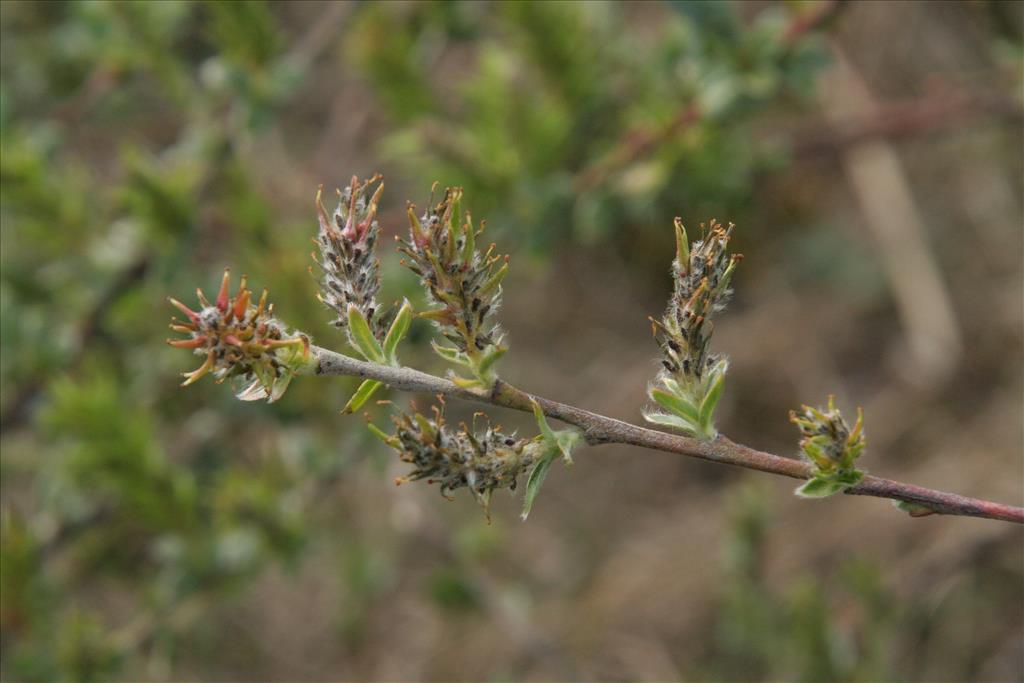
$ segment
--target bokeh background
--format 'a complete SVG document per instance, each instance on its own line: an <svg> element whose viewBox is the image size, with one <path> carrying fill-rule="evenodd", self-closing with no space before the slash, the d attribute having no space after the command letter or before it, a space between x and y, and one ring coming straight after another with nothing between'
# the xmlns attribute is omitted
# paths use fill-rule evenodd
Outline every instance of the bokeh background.
<svg viewBox="0 0 1024 683"><path fill-rule="evenodd" d="M401 464L354 418L337 414L356 384L343 378L300 380L278 404L242 404L213 382L177 387L196 359L163 343L172 311L164 297L214 289L226 264L270 290L280 316L327 346L343 348L308 274L316 188L381 170L387 184L381 218L387 237L404 229L404 201L426 202L433 182L466 187L466 202L512 259L502 318L511 338L502 376L532 391L635 423L658 359L645 316L661 313L671 285L672 218L733 220L741 264L734 303L717 325L716 347L733 359L719 423L732 438L765 450L796 455L788 409L835 394L845 411L864 405L870 441L863 465L876 474L1020 505L1022 492L1022 162L1024 4L1004 2L261 3L263 2L0 2L2 193L2 525L0 617L2 677L11 681L643 680L1014 681L1024 680L1024 534L1007 523L951 518L910 519L885 501L850 497L810 503L792 497L794 482L637 448L605 446L580 452L572 469L554 468L527 524L518 522L518 500L500 496L490 525L468 495L448 503L425 485L392 486ZM385 298L423 298L388 247L384 252ZM412 366L443 373L429 349L429 325L416 324L402 357ZM530 430L528 417L497 411L505 426Z"/></svg>

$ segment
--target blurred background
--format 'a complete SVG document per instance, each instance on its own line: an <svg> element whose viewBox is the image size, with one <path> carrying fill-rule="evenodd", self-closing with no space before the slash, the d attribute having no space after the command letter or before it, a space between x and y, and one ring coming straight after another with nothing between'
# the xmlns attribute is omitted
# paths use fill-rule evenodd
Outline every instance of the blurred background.
<svg viewBox="0 0 1024 683"><path fill-rule="evenodd" d="M270 291L279 315L326 347L344 348L308 276L316 188L381 171L387 180L381 219L387 237L405 229L404 202L426 203L432 182L466 187L466 203L512 260L501 317L511 336L502 376L543 395L637 423L658 355L646 317L661 313L671 286L672 218L734 221L736 250L744 253L734 303L717 325L716 348L733 359L719 420L730 438L794 457L797 438L786 411L834 392L847 414L864 405L870 446L861 462L874 474L1018 505L1024 504L1022 444L1022 133L1024 4L1005 2L823 2L462 3L1 2L2 246L2 547L0 553L2 677L12 681L643 680L1024 681L1024 533L1006 523L956 518L911 519L879 499L796 500L792 481L627 446L581 450L571 471L555 467L526 525L518 520L518 500L499 496L490 526L468 494L449 504L428 486L391 484L405 468L342 407L356 384L345 378L300 380L278 404L245 404L211 381L177 387L196 359L166 345L169 294L191 303L195 287L214 290L225 265ZM385 299L423 298L388 246L383 250ZM439 374L444 364L429 352L429 325L416 323L402 359ZM529 417L495 410L491 417L529 433ZM472 407L451 404L453 419Z"/></svg>

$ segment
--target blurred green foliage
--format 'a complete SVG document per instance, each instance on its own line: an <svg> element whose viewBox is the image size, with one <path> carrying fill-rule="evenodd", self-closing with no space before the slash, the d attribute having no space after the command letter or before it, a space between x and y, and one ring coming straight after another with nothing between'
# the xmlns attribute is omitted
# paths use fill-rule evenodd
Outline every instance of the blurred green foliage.
<svg viewBox="0 0 1024 683"><path fill-rule="evenodd" d="M957 629L942 628L936 602L915 595L915 591L897 592L887 588L881 567L853 556L831 567L809 567L788 578L782 587L768 577L766 569L788 540L778 538L788 531L774 527L765 489L750 483L730 495L731 523L728 535L722 545L723 559L715 628L707 648L703 665L691 673L694 680L727 681L787 680L811 683L821 681L864 683L899 680L979 680L981 659L971 655L972 645ZM1015 560L1011 557L986 558L990 549L982 546L976 555L960 558L970 578L946 596L945 607L955 609L958 618L975 625L978 642L1000 639L1000 625L987 618L996 600L1014 600L1014 579L1006 573ZM982 597L970 585L983 582L992 592Z"/></svg>
<svg viewBox="0 0 1024 683"><path fill-rule="evenodd" d="M766 508L763 493L751 486L734 496L732 533L724 547L725 579L707 676L711 680L876 681L897 679L893 658L893 643L902 607L897 596L886 593L877 569L853 558L840 567L829 582L821 582L808 575L795 577L781 594L766 579L764 570L769 549L770 510Z"/></svg>
<svg viewBox="0 0 1024 683"><path fill-rule="evenodd" d="M646 23L641 9L638 30L622 31L627 5L577 2L469 3L425 2L408 4L378 3L361 12L349 49L372 82L398 129L382 141L382 152L428 182L436 178L464 186L478 213L542 253L565 242L614 241L619 247L643 255L650 245L630 243L652 232L630 229L639 225L669 225L666 218L685 212L689 220L706 219L715 213L737 216L745 204L754 175L781 162L780 151L754 139L749 124L775 107L795 104L807 95L824 54L814 38L791 42L786 35L794 18L781 7L769 7L743 27L729 4L713 2L672 2L672 22ZM469 56L457 64L450 64L442 47L460 46Z"/></svg>
<svg viewBox="0 0 1024 683"><path fill-rule="evenodd" d="M175 679L181 660L216 673L226 660L217 614L259 576L294 568L326 538L347 596L335 627L349 645L365 637L368 616L395 585L402 551L367 530L348 528L348 502L332 495L341 476L370 476L383 487L380 448L336 415L355 383L298 382L276 406L243 404L210 382L179 390L178 373L191 367L181 352L162 345L171 311L164 296L215 287L224 264L252 274L254 289L273 281L271 296L290 323L333 342L305 271L314 222L311 186L307 211L295 213L267 187L281 188L278 169L261 168L263 137L310 86L305 35L282 20L283 6L257 2L0 2L0 346L3 502L0 517L0 621L4 680ZM647 254L645 239L666 243L670 216L741 215L755 175L782 162L780 152L755 140L750 124L780 104L800 103L823 56L813 36L792 45L784 38L792 17L777 5L742 23L727 3L671 2L671 21L653 20L641 32L621 30L625 5L565 2L467 3L427 2L354 4L338 38L352 65L376 92L388 130L377 150L422 181L464 185L475 211L543 255L565 242L606 241ZM860 615L855 629L842 626L825 584L800 580L780 595L763 585L757 570L765 547L764 515L746 512L733 533L716 632L700 677L874 680L891 676L894 617L926 606L893 605L872 568L855 563L841 573L836 587ZM474 567L492 557L503 541L501 528L483 528L475 516L454 535L449 559L418 584L441 613L463 615L486 609ZM628 229L636 224L664 224L664 236ZM976 612L951 597L950 613ZM356 170L338 165L337 180Z"/></svg>
<svg viewBox="0 0 1024 683"><path fill-rule="evenodd" d="M2 233L2 368L4 506L0 611L4 645L4 675L23 680L95 680L108 678L142 649L172 654L174 632L188 626L179 619L202 604L227 599L237 587L276 561L291 562L305 546L310 507L339 470L339 455L324 445L339 435L315 425L331 418L331 411L316 410L312 391L286 411L273 413L235 403L222 391L199 388L201 411L175 385L183 358L162 345L169 316L165 295L215 284L209 274L227 260L262 274L282 269L279 254L294 250L295 239L282 246L270 230L272 211L245 171L249 136L273 119L298 82L273 14L265 3L84 3L5 3L3 8ZM114 628L92 593L133 603L134 620ZM302 285L301 252L285 259Z"/></svg>

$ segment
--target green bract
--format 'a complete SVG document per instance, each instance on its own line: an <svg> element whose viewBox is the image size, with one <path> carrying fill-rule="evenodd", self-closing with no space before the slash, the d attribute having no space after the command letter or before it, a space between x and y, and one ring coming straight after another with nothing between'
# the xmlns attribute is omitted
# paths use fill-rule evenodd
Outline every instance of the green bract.
<svg viewBox="0 0 1024 683"><path fill-rule="evenodd" d="M453 381L466 388L487 389L497 380L495 365L508 349L502 343L504 334L492 319L500 304L502 291L501 283L508 271L508 257L494 254L495 245L491 244L482 254L475 247L476 239L483 231L483 225L476 229L470 214L461 209L462 189L449 188L440 202L418 217L412 204L408 209L410 228L409 239L401 244L400 249L409 259L401 262L419 277L434 308L421 314L433 322L441 335L451 345L433 344L435 351L447 361L467 369L472 377L453 376Z"/></svg>
<svg viewBox="0 0 1024 683"><path fill-rule="evenodd" d="M834 403L834 396L830 396L827 408L823 410L803 405L801 412L791 411L790 419L800 430L802 437L800 443L802 455L814 465L815 474L795 491L798 496L808 498L823 498L843 491L857 484L863 479L864 473L854 467L854 463L865 447L865 438L863 430L863 412L859 408L855 425L851 430Z"/></svg>
<svg viewBox="0 0 1024 683"><path fill-rule="evenodd" d="M677 218L674 223L676 236L676 257L673 263L674 291L662 320L652 320L654 334L663 355L662 368L655 383L648 388L648 395L664 410L644 411L644 418L650 422L673 428L698 438L713 439L717 434L714 424L714 411L722 394L728 362L725 358L711 353L709 344L713 329L710 318L724 309L731 293L729 286L732 274L742 256L728 254L727 248L733 225L725 227L713 219L708 227L701 225L702 238L691 245L681 220Z"/></svg>
<svg viewBox="0 0 1024 683"><path fill-rule="evenodd" d="M567 466L572 464L571 452L583 441L582 431L576 428L555 432L550 428L539 405L533 400L532 405L540 434L535 440L542 447L542 454L533 466L528 478L521 517L525 521L542 486L552 463L560 454Z"/></svg>

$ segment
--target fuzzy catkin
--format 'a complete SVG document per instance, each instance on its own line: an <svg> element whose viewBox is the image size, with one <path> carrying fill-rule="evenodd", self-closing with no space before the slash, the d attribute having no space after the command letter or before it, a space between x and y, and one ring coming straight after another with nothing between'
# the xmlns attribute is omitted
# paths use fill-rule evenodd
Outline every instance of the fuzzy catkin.
<svg viewBox="0 0 1024 683"><path fill-rule="evenodd" d="M340 329L348 326L348 305L354 305L365 317L375 337L382 341L390 323L387 315L380 315L380 307L376 299L380 286L380 262L374 253L381 227L376 218L377 208L384 185L380 176L376 175L362 182L354 175L349 186L338 192L339 200L335 211L329 216L322 203L321 192L317 194L317 207L319 228L316 241L320 251L320 258L314 257L322 272L321 288L317 298L337 314L332 324ZM370 190L375 183L376 188L371 195Z"/></svg>
<svg viewBox="0 0 1024 683"><path fill-rule="evenodd" d="M393 435L381 435L385 442L397 451L401 460L412 465L414 469L406 475L395 480L397 484L424 479L431 484L438 483L442 496L460 488L468 488L479 503L487 510L492 492L503 487L515 490L520 476L534 464L541 448L538 440L522 439L489 425L482 430L462 424L458 430L449 429L444 419L443 410L434 406L433 417L396 411L391 417L396 429Z"/></svg>
<svg viewBox="0 0 1024 683"><path fill-rule="evenodd" d="M495 245L491 244L483 254L475 249L475 239L484 229L475 230L468 212L463 220L459 206L462 194L461 188L449 188L440 202L417 218L413 205L409 207L410 232L408 240L401 243L399 250L409 258L402 263L422 280L430 302L437 308L424 315L434 322L443 337L452 343L457 351L473 356L501 344L503 333L493 319L501 301L501 281L507 271L507 258L494 254Z"/></svg>
<svg viewBox="0 0 1024 683"><path fill-rule="evenodd" d="M701 225L703 238L688 245L681 222L677 219L677 256L673 263L674 290L667 309L661 321L654 321L656 340L663 354L663 366L667 372L681 382L700 381L708 368L723 360L710 352L709 345L713 330L712 316L725 309L732 292L728 285L733 270L742 256L727 253L733 225L724 226L714 219L708 227Z"/></svg>
<svg viewBox="0 0 1024 683"><path fill-rule="evenodd" d="M208 301L201 290L196 290L202 308L195 312L174 298L169 301L187 317L185 321L172 321L171 330L188 335L187 339L168 340L169 345L192 350L206 359L197 369L185 375L184 385L191 384L210 373L219 381L234 377L242 377L247 384L237 396L244 400L268 399L274 401L282 395L295 373L311 360L309 337L303 334L292 332L273 316L273 305L267 302L268 292L264 290L257 304L252 303L252 292L247 288L245 275L241 279L238 291L234 297L229 296L230 272L225 270L218 295L213 303Z"/></svg>

